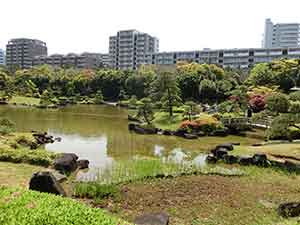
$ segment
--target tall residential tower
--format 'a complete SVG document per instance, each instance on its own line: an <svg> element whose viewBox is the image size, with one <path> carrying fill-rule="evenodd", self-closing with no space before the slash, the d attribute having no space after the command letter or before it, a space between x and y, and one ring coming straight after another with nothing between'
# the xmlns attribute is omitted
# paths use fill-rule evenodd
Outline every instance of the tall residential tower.
<svg viewBox="0 0 300 225"><path fill-rule="evenodd" d="M275 24L270 20L272 19L266 19L265 24L264 36L263 41L262 47L265 48L289 47L299 47L300 45L300 24L298 23L279 23Z"/></svg>
<svg viewBox="0 0 300 225"><path fill-rule="evenodd" d="M1 48L0 50L0 65L5 65L5 54L3 50Z"/></svg>
<svg viewBox="0 0 300 225"><path fill-rule="evenodd" d="M47 55L47 48L46 43L39 40L31 39L21 38L19 39L14 39L10 40L6 46L6 63L7 67L11 70L14 70L19 68L22 69L26 69L31 67L32 65L32 61L35 56L40 56Z"/></svg>
<svg viewBox="0 0 300 225"><path fill-rule="evenodd" d="M157 38L145 33L140 32L136 30L127 30L123 31L119 31L116 36L111 36L109 39L109 52L111 63L110 61L110 66L116 69L130 69L135 70L141 65L146 63L146 59L147 55L153 53L157 53L159 49L159 41Z"/></svg>

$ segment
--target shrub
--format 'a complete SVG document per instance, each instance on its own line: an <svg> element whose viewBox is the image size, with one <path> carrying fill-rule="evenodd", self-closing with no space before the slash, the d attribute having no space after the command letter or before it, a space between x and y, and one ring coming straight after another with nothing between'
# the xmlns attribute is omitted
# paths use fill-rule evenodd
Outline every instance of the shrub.
<svg viewBox="0 0 300 225"><path fill-rule="evenodd" d="M285 94L279 93L278 93L268 96L266 101L267 107L268 110L273 112L280 113L284 113L288 112L289 108L289 103L290 105L288 98Z"/></svg>
<svg viewBox="0 0 300 225"><path fill-rule="evenodd" d="M265 109L266 101L265 96L261 95L255 95L250 97L249 104L252 110L256 113L264 110Z"/></svg>
<svg viewBox="0 0 300 225"><path fill-rule="evenodd" d="M224 102L218 105L218 112L223 113L237 112L240 111L239 105L235 101L227 100L229 101L224 101Z"/></svg>
<svg viewBox="0 0 300 225"><path fill-rule="evenodd" d="M30 224L35 225L67 225L71 224L76 225L118 225L120 224L125 225L129 225L129 224L106 213L100 209L90 208L84 204L70 199L45 193L41 193L33 191L29 191L18 189L0 188L0 225L10 225L14 224L21 225L26 225Z"/></svg>
<svg viewBox="0 0 300 225"><path fill-rule="evenodd" d="M300 129L295 127L289 127L288 129L289 133L289 137L293 140L298 139L300 139Z"/></svg>
<svg viewBox="0 0 300 225"><path fill-rule="evenodd" d="M292 113L300 113L300 101L294 101L296 102L291 102L290 105L289 112Z"/></svg>
<svg viewBox="0 0 300 225"><path fill-rule="evenodd" d="M13 122L6 118L2 118L1 120L0 118L0 133L1 135L5 135L15 131L15 124Z"/></svg>
<svg viewBox="0 0 300 225"><path fill-rule="evenodd" d="M295 91L297 92L293 92L289 94L289 100L294 101L300 101L300 91Z"/></svg>
<svg viewBox="0 0 300 225"><path fill-rule="evenodd" d="M25 163L34 165L38 165L47 167L51 165L56 155L55 153L49 152L45 150L38 150L18 149L0 149L0 161L3 161L17 163Z"/></svg>

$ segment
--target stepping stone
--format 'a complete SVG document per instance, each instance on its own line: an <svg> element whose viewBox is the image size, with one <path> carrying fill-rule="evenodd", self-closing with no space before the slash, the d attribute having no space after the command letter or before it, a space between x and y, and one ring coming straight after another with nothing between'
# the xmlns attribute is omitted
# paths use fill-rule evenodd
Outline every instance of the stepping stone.
<svg viewBox="0 0 300 225"><path fill-rule="evenodd" d="M144 214L140 216L135 219L134 224L139 225L168 225L169 223L169 216L167 214L163 213L151 213L149 214Z"/></svg>

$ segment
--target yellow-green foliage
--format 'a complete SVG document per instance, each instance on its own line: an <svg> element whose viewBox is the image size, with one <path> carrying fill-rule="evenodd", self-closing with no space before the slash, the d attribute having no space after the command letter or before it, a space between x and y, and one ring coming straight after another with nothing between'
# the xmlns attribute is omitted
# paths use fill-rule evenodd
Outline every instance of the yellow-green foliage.
<svg viewBox="0 0 300 225"><path fill-rule="evenodd" d="M130 224L109 215L101 210L93 208L90 208L83 204L76 201L58 196L32 191L27 191L16 189L0 188L0 224L3 225L66 225L120 225L128 225Z"/></svg>
<svg viewBox="0 0 300 225"><path fill-rule="evenodd" d="M38 98L29 97L13 96L9 101L10 104L25 105L39 105L40 101L40 99Z"/></svg>

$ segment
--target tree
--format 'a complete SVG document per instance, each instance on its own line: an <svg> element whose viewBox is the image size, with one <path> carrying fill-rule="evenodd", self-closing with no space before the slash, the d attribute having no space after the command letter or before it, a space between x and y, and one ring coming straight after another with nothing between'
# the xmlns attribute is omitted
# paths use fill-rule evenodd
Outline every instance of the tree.
<svg viewBox="0 0 300 225"><path fill-rule="evenodd" d="M234 102L238 103L239 107L243 110L246 110L248 107L248 100L247 87L243 85L240 85L233 90L229 92L230 96L230 100L234 101Z"/></svg>
<svg viewBox="0 0 300 225"><path fill-rule="evenodd" d="M290 105L288 98L285 94L280 93L276 93L276 94L271 95L267 97L266 103L267 105L267 109L272 112L275 112L276 114L281 113L287 113L289 109L289 105Z"/></svg>
<svg viewBox="0 0 300 225"><path fill-rule="evenodd" d="M97 104L102 104L103 102L103 96L101 90L99 90L96 94L94 99L94 103Z"/></svg>
<svg viewBox="0 0 300 225"><path fill-rule="evenodd" d="M181 101L181 98L179 97L180 93L180 89L178 87L177 80L175 74L168 71L161 71L161 72L157 74L155 79L154 80L151 85L152 95L153 100L157 101L159 100L163 103L163 107L167 109L169 113L169 116L172 117L173 115L173 107L176 106L180 105Z"/></svg>
<svg viewBox="0 0 300 225"><path fill-rule="evenodd" d="M152 101L150 98L143 98L142 100L141 98L141 103L138 107L138 115L139 117L143 117L147 124L151 124L151 122L154 118L153 106Z"/></svg>
<svg viewBox="0 0 300 225"><path fill-rule="evenodd" d="M47 90L45 90L42 94L40 100L40 105L45 106L51 105L52 103L51 101L52 97L49 91Z"/></svg>
<svg viewBox="0 0 300 225"><path fill-rule="evenodd" d="M256 64L252 70L251 70L249 78L245 81L248 83L255 86L266 86L273 85L275 81L274 76L274 74L268 63L259 63L261 64Z"/></svg>
<svg viewBox="0 0 300 225"><path fill-rule="evenodd" d="M300 91L295 91L297 92L293 92L289 94L289 100L294 101L300 101Z"/></svg>
<svg viewBox="0 0 300 225"><path fill-rule="evenodd" d="M189 121L191 121L191 117L195 112L195 108L196 110L197 105L196 103L192 101L189 101L184 104L188 107L186 108L188 108L187 113L189 117Z"/></svg>
<svg viewBox="0 0 300 225"><path fill-rule="evenodd" d="M217 89L216 86L215 82L212 81L207 79L205 79L201 81L199 87L199 91L201 100L205 102L209 102L215 100L216 98Z"/></svg>

